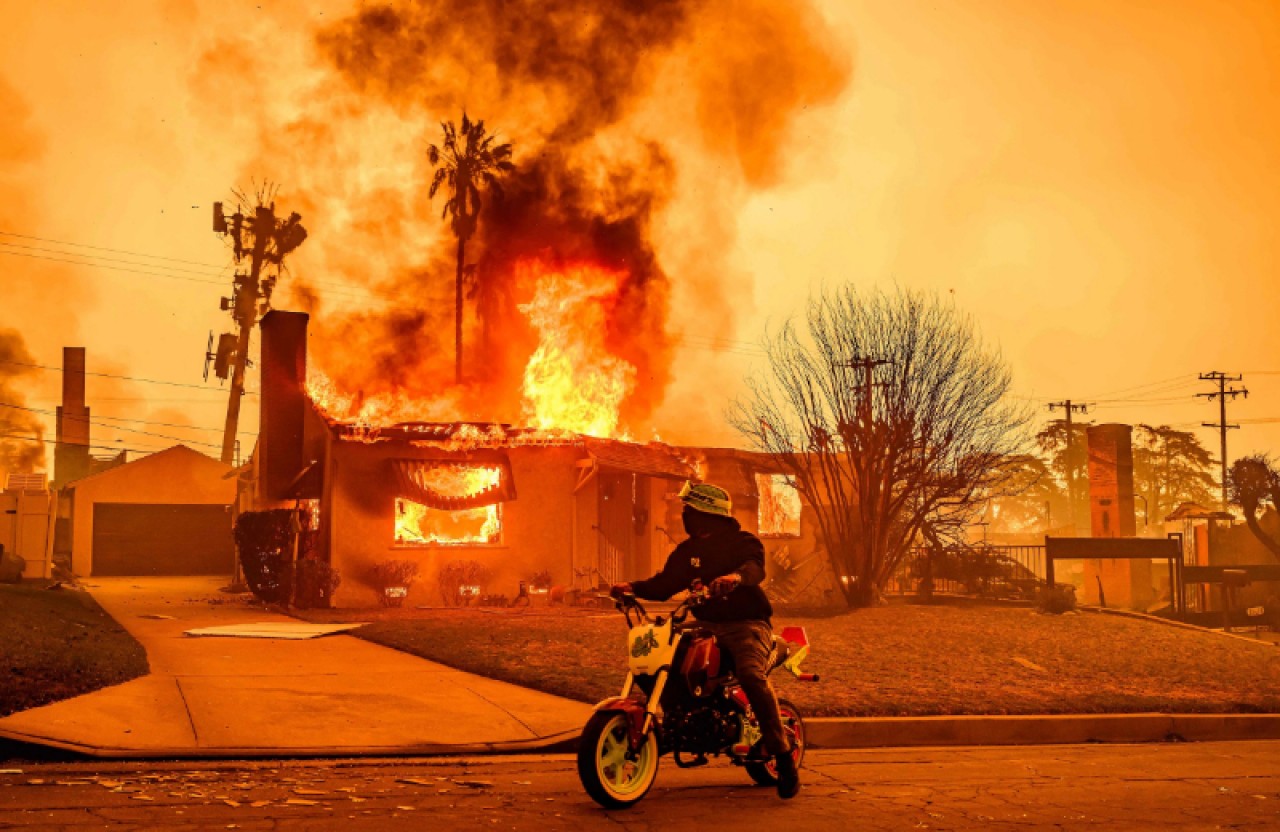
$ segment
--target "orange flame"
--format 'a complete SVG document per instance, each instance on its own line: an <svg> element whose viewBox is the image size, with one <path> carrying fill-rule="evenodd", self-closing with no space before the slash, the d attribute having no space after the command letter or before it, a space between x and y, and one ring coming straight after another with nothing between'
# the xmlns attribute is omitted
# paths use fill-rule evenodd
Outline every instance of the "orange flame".
<svg viewBox="0 0 1280 832"><path fill-rule="evenodd" d="M517 268L526 272L518 277L520 283L535 283L533 300L520 306L541 339L525 368L523 390L525 417L534 428L566 430L593 436L610 437L617 434L621 402L634 390L636 370L631 364L609 352L604 342L605 325L611 305L615 304L624 275L599 266L583 264L554 269L534 261L524 261Z"/></svg>
<svg viewBox="0 0 1280 832"><path fill-rule="evenodd" d="M492 543L498 540L501 528L499 508L498 504L457 511L447 511L431 508L404 498L397 498L395 516L395 543L400 544L423 545L456 545ZM436 466L424 473L425 484L433 490L447 496L466 497L498 484L501 474L500 470L491 466Z"/></svg>
<svg viewBox="0 0 1280 832"><path fill-rule="evenodd" d="M771 474L756 474L756 481L759 498L759 532L761 536L779 536L792 537L800 535L801 505L799 493L785 475Z"/></svg>

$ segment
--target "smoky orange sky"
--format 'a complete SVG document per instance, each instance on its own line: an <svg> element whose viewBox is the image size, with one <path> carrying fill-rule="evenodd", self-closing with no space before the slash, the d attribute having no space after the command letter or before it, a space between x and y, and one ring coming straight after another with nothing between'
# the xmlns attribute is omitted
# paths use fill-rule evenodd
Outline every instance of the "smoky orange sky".
<svg viewBox="0 0 1280 832"><path fill-rule="evenodd" d="M1280 6L1270 2L867 2L816 0L810 26L828 54L832 75L799 83L794 112L782 124L725 123L719 138L741 152L710 154L694 128L700 106L682 98L685 78L714 78L720 49L754 29L743 20L775 4L723 2L697 32L707 35L655 70L643 104L609 134L623 148L638 130L663 134L677 171L653 223L653 249L670 282L671 382L648 424L667 442L740 445L722 414L746 374L763 368L758 343L766 327L800 311L807 292L823 285L919 287L952 295L1013 367L1015 391L1046 418L1045 403L1065 398L1098 404L1089 419L1193 427L1215 454L1217 407L1193 396L1212 389L1196 375L1214 370L1243 375L1251 397L1229 405L1231 455L1280 449L1280 327L1275 326L1280 170ZM0 230L0 328L19 332L36 363L58 366L62 345L86 346L91 371L141 380L93 377L88 385L95 444L144 450L166 447L173 436L217 456L226 391L200 379L206 338L231 324L217 301L229 288L228 251L210 229L210 205L253 177L281 180L283 208L300 210L312 235L293 263L294 274L322 295L316 319L363 305L449 304L451 282L419 296L378 297L378 261L392 250L427 248L447 232L435 208L408 206L396 226L350 237L362 218L344 214L372 194L419 175L434 122L456 112L412 112L396 105L354 113L353 143L291 168L280 161L291 137L265 128L308 116L325 81L316 35L351 14L354 3L141 0L22 3L0 0ZM3 378L6 394L20 395L51 438L60 374L31 369ZM466 102L521 151L541 140L533 113L497 99ZM777 78L805 75L811 68L762 42L753 50ZM775 153L760 159L747 150L765 129L778 130ZM249 398L241 428L247 443L256 429L256 400ZM289 204L289 188L305 177L312 187L304 204ZM300 304L284 285L277 306ZM321 188L306 166L329 174ZM367 265L368 283L351 278Z"/></svg>

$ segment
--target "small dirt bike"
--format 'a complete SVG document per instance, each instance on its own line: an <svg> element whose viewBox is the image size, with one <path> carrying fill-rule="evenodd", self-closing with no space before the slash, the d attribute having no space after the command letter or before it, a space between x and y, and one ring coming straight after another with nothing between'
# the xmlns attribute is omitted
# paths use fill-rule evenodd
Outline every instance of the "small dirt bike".
<svg viewBox="0 0 1280 832"><path fill-rule="evenodd" d="M684 599L669 617L650 618L634 595L623 595L615 604L627 619L629 670L620 695L600 702L582 732L577 753L578 776L589 795L607 809L627 808L641 800L655 783L660 755L671 753L676 765L683 768L707 764L707 755L726 755L760 785L777 784L775 764L763 747L761 731L746 696L734 676L729 654L720 652L713 635L695 622L685 625L691 608L707 600L703 590ZM800 680L818 682L818 675L799 671L810 646L802 627L785 627L776 638L768 672L783 666ZM806 735L801 714L790 701L779 699L780 713L798 768L805 753Z"/></svg>

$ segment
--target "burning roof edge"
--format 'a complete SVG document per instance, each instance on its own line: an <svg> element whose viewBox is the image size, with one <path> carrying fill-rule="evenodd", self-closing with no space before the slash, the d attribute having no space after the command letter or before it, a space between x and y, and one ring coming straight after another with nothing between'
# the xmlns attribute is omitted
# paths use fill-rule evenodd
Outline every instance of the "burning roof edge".
<svg viewBox="0 0 1280 832"><path fill-rule="evenodd" d="M573 447L582 449L596 462L605 466L657 476L682 479L696 478L696 467L679 448L658 442L640 443L625 440L602 438L566 431L519 427L504 423L474 422L418 422L376 426L336 421L326 416L325 420L337 440L370 444L397 443L449 452L526 447Z"/></svg>

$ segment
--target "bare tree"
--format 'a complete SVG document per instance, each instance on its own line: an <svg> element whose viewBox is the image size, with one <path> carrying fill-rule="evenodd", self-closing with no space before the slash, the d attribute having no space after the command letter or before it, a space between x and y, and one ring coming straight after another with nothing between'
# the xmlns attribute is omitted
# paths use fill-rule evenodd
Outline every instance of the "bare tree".
<svg viewBox="0 0 1280 832"><path fill-rule="evenodd" d="M1246 522L1251 532L1273 555L1280 559L1280 541L1276 540L1262 528L1260 520L1263 513L1268 507L1280 511L1280 473L1271 459L1262 453L1235 460L1228 472L1228 494L1230 501L1243 509Z"/></svg>
<svg viewBox="0 0 1280 832"><path fill-rule="evenodd" d="M970 318L935 296L907 290L860 292L847 287L810 298L803 332L791 321L767 341L769 374L748 381L749 394L731 407L729 421L758 449L771 455L809 502L846 601L850 606L872 605L912 545L958 542L984 501L1000 493L1010 477L1005 460L1025 447L1026 409L1007 403L1010 374L999 355L983 345Z"/></svg>

